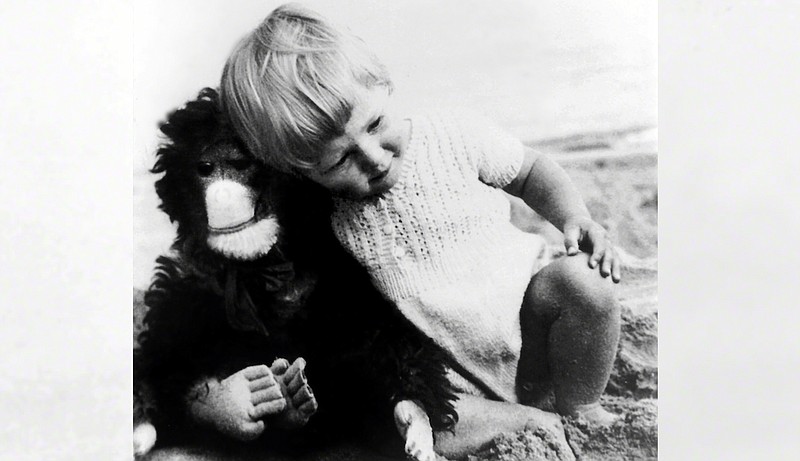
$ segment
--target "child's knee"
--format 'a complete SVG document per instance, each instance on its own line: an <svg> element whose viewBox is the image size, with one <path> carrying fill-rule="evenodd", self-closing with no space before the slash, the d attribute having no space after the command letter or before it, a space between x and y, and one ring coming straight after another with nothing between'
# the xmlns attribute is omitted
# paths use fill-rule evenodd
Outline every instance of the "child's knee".
<svg viewBox="0 0 800 461"><path fill-rule="evenodd" d="M588 267L589 254L580 253L577 255L565 257L559 261L559 265L554 272L552 279L556 290L566 297L570 307L582 309L587 314L603 316L619 316L620 310L612 280L608 277L602 277L598 269Z"/></svg>

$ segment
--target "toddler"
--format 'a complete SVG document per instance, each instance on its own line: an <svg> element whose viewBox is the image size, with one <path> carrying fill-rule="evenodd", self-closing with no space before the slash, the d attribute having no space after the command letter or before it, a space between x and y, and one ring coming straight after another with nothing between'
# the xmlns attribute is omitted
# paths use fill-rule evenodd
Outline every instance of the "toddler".
<svg viewBox="0 0 800 461"><path fill-rule="evenodd" d="M342 245L370 272L374 284L421 330L449 352L452 382L463 392L456 407L460 417L454 433L437 434L436 450L447 456L460 456L504 432L531 426L560 430L558 417L535 409L553 388L556 410L563 415L583 418L594 424L608 424L616 418L598 404L610 374L619 336L619 308L611 284L620 280L620 264L605 229L592 219L576 189L557 163L475 116L447 113L402 117L391 107L392 82L382 63L356 37L336 28L319 15L293 4L279 7L237 45L224 68L221 86L223 105L251 151L273 167L304 176L328 189L335 198L331 224ZM563 232L567 255L543 267L545 247L542 237L517 230L510 221L510 204L503 191L519 197ZM399 404L394 413L401 433L414 417Z"/></svg>

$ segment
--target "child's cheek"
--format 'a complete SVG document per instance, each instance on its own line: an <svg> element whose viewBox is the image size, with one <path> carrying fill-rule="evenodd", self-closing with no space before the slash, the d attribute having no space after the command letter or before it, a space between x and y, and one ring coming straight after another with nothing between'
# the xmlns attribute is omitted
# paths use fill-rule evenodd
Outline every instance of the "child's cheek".
<svg viewBox="0 0 800 461"><path fill-rule="evenodd" d="M312 174L305 177L320 185L327 190L333 194L336 195L341 192L342 188L342 184L334 178Z"/></svg>

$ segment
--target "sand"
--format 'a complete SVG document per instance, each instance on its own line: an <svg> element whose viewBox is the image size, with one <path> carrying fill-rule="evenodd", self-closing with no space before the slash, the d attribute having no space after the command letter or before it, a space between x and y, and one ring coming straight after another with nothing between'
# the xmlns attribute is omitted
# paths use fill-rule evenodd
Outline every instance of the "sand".
<svg viewBox="0 0 800 461"><path fill-rule="evenodd" d="M627 130L588 134L534 143L534 147L550 152L567 171L580 190L594 218L608 229L618 246L623 264L623 281L618 287L618 295L623 307L620 345L612 374L603 402L607 409L620 415L620 419L608 428L591 428L581 421L563 419L570 450L560 447L547 433L527 430L502 436L478 452L467 457L469 461L547 460L559 461L577 459L583 461L596 460L657 459L658 346L657 279L657 212L658 208L656 130L645 127L634 127ZM337 461L363 459L383 459L359 447L343 446L318 455L314 459ZM536 219L530 229L543 233L553 248L560 249L562 236L551 225ZM239 460L256 459L246 453L222 458L219 453L181 452L185 459L218 459ZM134 290L134 308L135 326L141 317L141 291ZM152 459L164 459L168 452L154 453Z"/></svg>

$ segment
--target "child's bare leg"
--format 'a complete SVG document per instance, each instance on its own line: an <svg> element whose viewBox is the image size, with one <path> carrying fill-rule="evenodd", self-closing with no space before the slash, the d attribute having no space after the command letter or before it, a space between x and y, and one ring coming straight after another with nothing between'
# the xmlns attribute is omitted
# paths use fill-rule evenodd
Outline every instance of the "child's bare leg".
<svg viewBox="0 0 800 461"><path fill-rule="evenodd" d="M560 416L531 407L512 403L493 401L469 395L461 395L455 405L459 418L453 432L446 431L436 432L435 451L448 458L461 458L484 447L498 436L515 432L526 428L533 430L542 428L552 433L560 443L560 447L564 452L567 459L571 459L571 451L567 443Z"/></svg>
<svg viewBox="0 0 800 461"><path fill-rule="evenodd" d="M557 410L562 414L572 416L580 415L595 423L608 424L616 418L599 405L599 400L608 382L616 352L620 328L620 309L615 297L610 278L602 278L598 269L588 267L588 254L581 253L554 261L534 276L526 294L521 313L521 323L523 331L523 350L519 373L531 382L535 401L545 389L541 384L551 380L555 391Z"/></svg>
<svg viewBox="0 0 800 461"><path fill-rule="evenodd" d="M226 435L241 440L252 440L261 435L265 428L263 418L281 412L286 405L279 386L269 368L265 364L246 368L220 381L213 379L204 380L194 386L188 397L189 413L197 422L210 425Z"/></svg>
<svg viewBox="0 0 800 461"><path fill-rule="evenodd" d="M405 451L408 456L417 461L435 461L433 433L428 415L420 404L411 400L403 400L396 404L394 410L394 417L396 426L405 443Z"/></svg>
<svg viewBox="0 0 800 461"><path fill-rule="evenodd" d="M303 358L298 358L291 365L284 359L278 359L271 365L271 371L275 374L286 402L286 406L281 412L270 419L270 423L277 427L285 429L292 429L304 426L317 409L318 404L304 373L306 362Z"/></svg>

